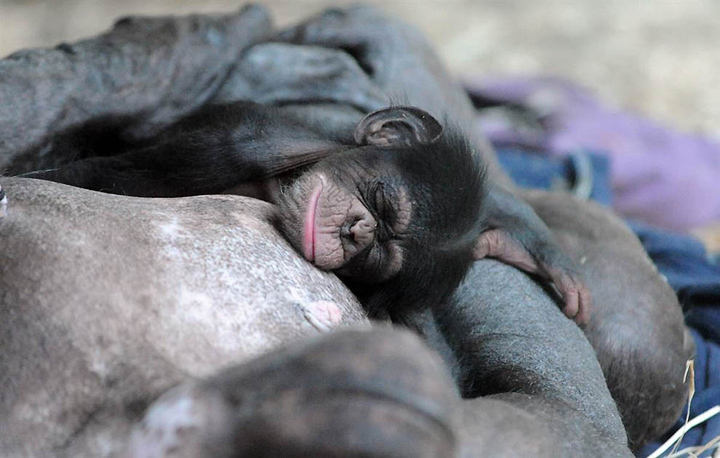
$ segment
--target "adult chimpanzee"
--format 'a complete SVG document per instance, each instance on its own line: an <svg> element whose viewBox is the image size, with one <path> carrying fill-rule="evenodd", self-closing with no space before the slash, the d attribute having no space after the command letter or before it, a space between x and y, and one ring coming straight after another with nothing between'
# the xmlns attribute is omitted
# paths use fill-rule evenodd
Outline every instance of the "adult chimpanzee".
<svg viewBox="0 0 720 458"><path fill-rule="evenodd" d="M280 204L279 225L290 242L313 264L347 279L372 314L387 313L395 317L407 308L419 309L446 300L464 276L474 259L493 257L553 281L565 300L564 313L581 324L587 321L590 298L571 261L561 253L547 227L526 204L485 176L485 167L460 129L447 120L445 128L430 114L418 108L398 106L377 110L361 118L353 130L329 133L289 111L244 101L208 106L165 129L143 147L108 157L89 157L57 168L24 175L101 191L138 196L184 196L225 192L234 188L236 193L256 196L275 186L268 198ZM61 150L79 142L66 136L50 154L72 157L73 153ZM245 65L259 65L253 59Z"/></svg>

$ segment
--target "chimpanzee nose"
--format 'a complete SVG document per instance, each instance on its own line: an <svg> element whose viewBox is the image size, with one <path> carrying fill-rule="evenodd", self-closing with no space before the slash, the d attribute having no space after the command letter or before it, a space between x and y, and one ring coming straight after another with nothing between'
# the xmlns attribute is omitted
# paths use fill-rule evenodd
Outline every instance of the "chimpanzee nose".
<svg viewBox="0 0 720 458"><path fill-rule="evenodd" d="M368 217L355 220L355 221L344 224L340 232L341 236L351 239L355 243L359 245L364 245L372 241L377 224L373 217Z"/></svg>

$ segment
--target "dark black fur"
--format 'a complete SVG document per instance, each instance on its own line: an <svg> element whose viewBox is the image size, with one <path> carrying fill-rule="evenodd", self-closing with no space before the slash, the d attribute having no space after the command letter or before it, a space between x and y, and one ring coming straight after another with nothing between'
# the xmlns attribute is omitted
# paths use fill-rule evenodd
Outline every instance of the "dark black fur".
<svg viewBox="0 0 720 458"><path fill-rule="evenodd" d="M397 276L381 285L372 285L370 295L364 302L371 313L381 312L386 304L393 304L390 315L395 318L406 307L420 308L440 303L450 296L462 279L473 261L472 248L481 232L485 229L482 210L487 190L485 170L458 129L446 129L437 142L392 150L394 161L403 172L402 177L413 201L426 203L416 206L407 236L402 240L406 251L402 270ZM362 294L364 288L360 285L353 285L356 293Z"/></svg>
<svg viewBox="0 0 720 458"><path fill-rule="evenodd" d="M315 162L344 148L337 140L325 138L308 126L274 108L249 102L236 103L207 107L173 125L143 147L133 148L114 156L104 157L100 149L93 156L56 169L28 173L23 176L59 182L97 191L147 197L172 197L219 193L241 183L266 179ZM61 149L79 144L64 137L63 142L54 145L52 156L79 157L85 156Z"/></svg>

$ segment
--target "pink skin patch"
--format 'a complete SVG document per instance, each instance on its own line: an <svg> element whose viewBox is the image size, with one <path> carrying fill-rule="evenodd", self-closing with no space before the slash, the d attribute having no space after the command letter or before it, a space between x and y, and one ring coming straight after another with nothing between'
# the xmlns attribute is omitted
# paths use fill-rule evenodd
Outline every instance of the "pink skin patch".
<svg viewBox="0 0 720 458"><path fill-rule="evenodd" d="M318 203L323 189L323 184L322 181L313 192L310 198L305 216L304 227L303 242L304 256L308 261L313 262L315 258L315 222Z"/></svg>
<svg viewBox="0 0 720 458"><path fill-rule="evenodd" d="M328 301L317 301L304 304L302 305L305 318L310 324L319 331L323 332L327 332L338 326L342 322L343 318L342 311L336 303Z"/></svg>

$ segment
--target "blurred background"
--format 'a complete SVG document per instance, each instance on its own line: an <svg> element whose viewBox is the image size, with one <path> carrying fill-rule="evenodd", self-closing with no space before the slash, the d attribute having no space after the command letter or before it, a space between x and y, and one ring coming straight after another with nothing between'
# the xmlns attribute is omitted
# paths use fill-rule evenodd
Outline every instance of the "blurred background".
<svg viewBox="0 0 720 458"><path fill-rule="evenodd" d="M422 29L431 39L450 68L457 73L489 76L515 74L551 74L567 77L590 88L611 105L635 111L687 132L698 132L720 139L720 0L574 1L545 1L533 0L467 1L369 1L390 13L399 15ZM121 15L183 14L191 12L226 12L239 7L240 1L216 0L0 0L0 56L25 47L51 46L63 41L72 41L104 31ZM287 1L266 0L261 2L271 9L280 25L287 25L329 6L356 3L348 1L304 0Z"/></svg>

